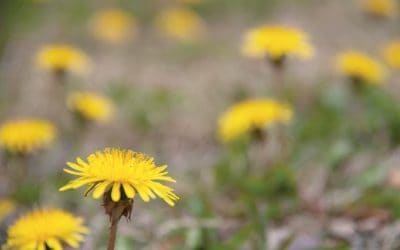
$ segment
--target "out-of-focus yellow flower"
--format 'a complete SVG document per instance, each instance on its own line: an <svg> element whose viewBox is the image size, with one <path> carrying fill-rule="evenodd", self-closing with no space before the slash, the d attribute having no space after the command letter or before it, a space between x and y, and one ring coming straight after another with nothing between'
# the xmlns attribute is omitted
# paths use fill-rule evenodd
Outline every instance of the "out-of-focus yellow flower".
<svg viewBox="0 0 400 250"><path fill-rule="evenodd" d="M173 192L173 189L158 182L160 181L175 182L175 180L167 175L167 165L160 166L156 166L153 158L149 157L144 154L135 152L131 150L111 149L105 149L103 152L99 151L93 154L89 155L86 162L77 157L77 163L68 162L67 164L71 169L65 168L63 171L80 177L71 181L60 189L61 192L70 189L75 189L85 185L89 186L85 194L93 191L93 198L97 199L107 193L111 196L112 201L117 202L121 199L133 199L137 193L146 202L158 196L171 206L174 206L175 201L179 199Z"/></svg>
<svg viewBox="0 0 400 250"><path fill-rule="evenodd" d="M12 212L15 208L15 203L13 201L6 199L4 200L0 200L0 222L2 222L6 216Z"/></svg>
<svg viewBox="0 0 400 250"><path fill-rule="evenodd" d="M86 54L80 50L76 48L67 45L61 44L55 44L44 47L38 52L37 57L37 61L39 66L44 69L49 70L56 72L72 72L80 74L87 73L90 68L90 61Z"/></svg>
<svg viewBox="0 0 400 250"><path fill-rule="evenodd" d="M400 40L395 40L386 45L383 50L383 53L386 63L396 69L400 69Z"/></svg>
<svg viewBox="0 0 400 250"><path fill-rule="evenodd" d="M293 55L302 58L309 58L313 56L314 52L314 48L309 42L308 36L302 31L292 28L281 26L262 26L251 30L246 34L242 48L242 52L245 56L262 58L264 57L268 57L275 62L282 60L286 56Z"/></svg>
<svg viewBox="0 0 400 250"><path fill-rule="evenodd" d="M88 233L88 229L83 224L83 219L61 210L55 209L36 209L19 218L7 231L8 237L6 244L7 247L18 250L44 250L48 249L59 250L63 250L63 242L73 248L79 248L79 243L83 241L83 235Z"/></svg>
<svg viewBox="0 0 400 250"><path fill-rule="evenodd" d="M245 134L254 130L260 129L262 130L278 123L286 123L290 121L292 117L292 109L286 105L271 99L254 99L252 100L246 100L234 105L225 113L220 117L218 125L219 125L219 131L218 129L220 139L224 142L229 142Z"/></svg>
<svg viewBox="0 0 400 250"><path fill-rule="evenodd" d="M127 40L128 38L136 33L136 22L134 18L128 13L122 10L114 9L106 9L108 10L103 10L96 13L91 21L90 26L93 34L97 38L106 42L113 43L119 43Z"/></svg>
<svg viewBox="0 0 400 250"><path fill-rule="evenodd" d="M367 13L378 16L388 17L392 17L397 16L399 7L397 1L395 0L362 0L362 4L363 8Z"/></svg>
<svg viewBox="0 0 400 250"><path fill-rule="evenodd" d="M169 8L162 11L157 18L156 23L161 32L162 32L167 36L173 39L181 41L188 41L193 40L199 36L203 32L204 28L204 24L202 19L194 12L188 9L180 7L173 8Z"/></svg>
<svg viewBox="0 0 400 250"><path fill-rule="evenodd" d="M12 153L21 154L32 153L33 151L45 148L49 146L55 138L56 130L53 124L49 122L44 120L34 119L28 119L26 120L22 120L10 121L3 124L0 128L0 145L8 151Z"/></svg>
<svg viewBox="0 0 400 250"><path fill-rule="evenodd" d="M91 92L73 92L68 96L67 101L67 105L71 111L75 112L81 117L88 120L101 121L99 122L110 120L112 113L112 105L111 101L107 98Z"/></svg>
<svg viewBox="0 0 400 250"><path fill-rule="evenodd" d="M384 80L385 76L385 71L383 67L379 62L365 54L357 51L346 51L338 55L336 63L339 71L343 74L354 80L359 80L367 82L371 84L382 84Z"/></svg>

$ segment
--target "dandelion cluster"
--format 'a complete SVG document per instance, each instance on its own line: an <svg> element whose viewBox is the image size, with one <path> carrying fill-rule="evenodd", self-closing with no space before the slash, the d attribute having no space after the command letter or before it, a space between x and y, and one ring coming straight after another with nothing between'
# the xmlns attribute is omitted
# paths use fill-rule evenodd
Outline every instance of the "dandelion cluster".
<svg viewBox="0 0 400 250"><path fill-rule="evenodd" d="M0 111L15 116L20 112L28 117L45 117L6 120L0 124L0 193L4 199L0 199L0 245L3 250L116 249L135 249L139 246L150 249L176 248L185 249L295 249L303 236L291 227L317 216L329 220L318 220L309 232L311 249L351 249L361 245L368 249L400 249L399 232L391 233L399 208L396 189L400 187L400 171L392 165L387 179L383 178L389 167L380 168L381 162L393 163L400 141L400 107L396 83L400 67L400 40L395 35L400 0L377 0L329 1L325 4L297 3L280 17L278 13L291 4L272 4L267 1L215 1L193 0L143 1L119 1L112 4L95 1L77 5L76 1L46 1L45 5L33 4L44 0L31 0L32 16L43 21L34 34L12 33L17 26L5 15L0 42L0 72L9 86L0 86ZM179 188L191 195L179 204L182 195L175 188L176 180L165 160L187 166L193 182L183 183ZM42 40L50 41L36 51L30 68L19 76L18 63L26 63L23 58L13 59ZM131 216L144 233L121 231L128 240L118 238L118 226L124 216L129 223ZM153 208L144 213L136 212L154 199L165 209L176 206L177 211L162 217ZM6 8L0 8L0 15L9 13L22 18L18 2L7 1ZM278 240L270 240L283 221L288 233ZM102 201L97 210L84 204L83 196ZM93 230L86 226L85 220L63 208L88 214ZM92 223L104 211L105 228ZM137 147L161 157L155 157L130 149ZM65 192L83 188L81 197ZM157 230L153 229L156 220L164 220ZM221 104L229 103L227 110L217 110ZM355 232L367 229L369 238ZM92 235L87 244L82 244L90 231ZM106 247L103 240L105 229L108 233ZM370 179L376 167L380 174ZM72 154L79 156L65 163ZM352 230L341 230L343 223ZM60 208L48 208L46 202ZM15 47L12 39L20 39ZM57 147L51 147L57 137ZM46 28L53 32L42 34ZM27 47L20 51L20 43ZM71 44L81 44L81 49Z"/></svg>
<svg viewBox="0 0 400 250"><path fill-rule="evenodd" d="M56 130L54 126L51 122L45 120L35 119L27 119L21 120L10 121L3 124L0 128L0 145L8 151L12 153L18 154L22 154L31 153L37 150L43 149L47 147L52 143L54 139L56 134Z"/></svg>
<svg viewBox="0 0 400 250"><path fill-rule="evenodd" d="M251 100L246 100L232 106L227 112L223 114L219 120L219 136L223 142L227 142L231 141L244 134L256 129L265 129L275 124L284 123L289 122L292 116L292 111L287 105L271 99L255 99Z"/></svg>
<svg viewBox="0 0 400 250"><path fill-rule="evenodd" d="M49 249L60 250L64 249L63 244L67 245L74 248L78 248L81 241L83 241L83 236L88 233L88 229L83 224L83 219L75 216L69 213L59 209L36 209L20 217L14 224L10 226L7 232L8 238L6 244L6 246L12 249L28 250L44 250Z"/></svg>
<svg viewBox="0 0 400 250"><path fill-rule="evenodd" d="M76 158L76 163L69 162L66 164L70 167L63 170L68 173L79 177L61 188L60 191L64 191L70 189L75 189L87 185L88 188L85 194L92 192L92 196L96 199L101 197L105 193L111 191L111 197L114 202L118 202L123 197L133 199L137 193L145 202L158 196L171 206L173 206L178 197L173 193L173 189L158 182L158 181L175 182L175 180L167 175L166 169L168 165L159 166L155 166L154 159L144 154L135 152L131 150L111 149L106 149L103 151L99 151L88 156L86 162L80 158Z"/></svg>

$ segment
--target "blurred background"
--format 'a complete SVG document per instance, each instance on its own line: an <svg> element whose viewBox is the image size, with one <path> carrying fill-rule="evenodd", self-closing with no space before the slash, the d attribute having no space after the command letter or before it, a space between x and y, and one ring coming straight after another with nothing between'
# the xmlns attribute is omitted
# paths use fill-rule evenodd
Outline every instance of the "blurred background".
<svg viewBox="0 0 400 250"><path fill-rule="evenodd" d="M180 199L173 209L157 199L147 203L136 200L131 221L121 220L116 249L288 249L293 250L320 249L400 249L400 201L398 193L400 186L400 157L398 145L400 141L400 94L398 70L385 65L387 76L384 85L371 85L361 91L354 91L349 82L335 67L335 56L344 50L355 49L365 52L384 64L382 49L389 42L399 37L399 20L395 14L379 16L368 13L362 1L338 0L121 0L117 1L89 0L1 0L0 5L0 124L16 119L37 118L51 121L57 129L54 141L47 148L24 157L11 157L3 150L0 168L0 201L12 201L12 209L0 209L0 245L6 241L6 229L23 213L37 207L59 207L82 216L91 231L79 249L105 249L108 222L99 201L83 197L80 191L58 193L58 188L72 178L62 171L66 162L108 147L128 148L154 156L158 165L168 164L169 174L178 181L173 186ZM218 118L233 104L246 98L275 97L273 91L276 80L273 69L267 61L246 58L240 53L244 35L249 30L264 24L294 27L306 33L315 49L315 56L309 60L288 59L285 70L285 81L291 86L292 98L288 101L293 109L293 119L285 128L288 154L284 160L277 163L264 159L275 155L274 140L268 137L251 145L240 143L226 145L218 139ZM42 66L38 55L42 49L55 44L69 45L86 55L87 71L54 73ZM83 119L71 111L68 94L77 91L89 91L107 98L113 112L106 121ZM123 12L125 16L116 20L98 20L102 11L111 9ZM172 10L187 11L179 17L170 17ZM245 164L250 164L250 173L242 174L241 170Z"/></svg>

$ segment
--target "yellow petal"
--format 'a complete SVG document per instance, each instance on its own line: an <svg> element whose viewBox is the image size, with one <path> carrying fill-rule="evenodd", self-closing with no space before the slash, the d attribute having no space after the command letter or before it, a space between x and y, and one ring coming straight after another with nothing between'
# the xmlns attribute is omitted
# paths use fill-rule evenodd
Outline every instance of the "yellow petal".
<svg viewBox="0 0 400 250"><path fill-rule="evenodd" d="M132 186L128 183L123 183L123 187L126 195L128 198L133 198L135 195L135 191Z"/></svg>
<svg viewBox="0 0 400 250"><path fill-rule="evenodd" d="M114 202L118 202L120 199L120 188L121 184L119 182L115 182L113 185L112 191L111 193L111 197Z"/></svg>
<svg viewBox="0 0 400 250"><path fill-rule="evenodd" d="M52 239L48 239L46 242L46 243L50 249L55 250L62 250L62 247L60 243L57 239L51 238Z"/></svg>
<svg viewBox="0 0 400 250"><path fill-rule="evenodd" d="M106 189L109 185L112 182L108 181L104 181L104 182L99 183L96 187L92 194L93 198L97 199L103 195Z"/></svg>
<svg viewBox="0 0 400 250"><path fill-rule="evenodd" d="M71 170L66 168L64 168L63 171L70 174L75 175L81 176L85 174L84 173L76 171Z"/></svg>
<svg viewBox="0 0 400 250"><path fill-rule="evenodd" d="M140 196L143 200L143 201L148 202L150 199L149 195L146 191L148 190L146 189L142 186L138 186L137 189Z"/></svg>
<svg viewBox="0 0 400 250"><path fill-rule="evenodd" d="M76 170L79 171L83 171L84 169L84 167L81 167L83 166L70 162L65 163L71 168Z"/></svg>
<svg viewBox="0 0 400 250"><path fill-rule="evenodd" d="M39 243L38 248L38 250L46 250L45 243Z"/></svg>

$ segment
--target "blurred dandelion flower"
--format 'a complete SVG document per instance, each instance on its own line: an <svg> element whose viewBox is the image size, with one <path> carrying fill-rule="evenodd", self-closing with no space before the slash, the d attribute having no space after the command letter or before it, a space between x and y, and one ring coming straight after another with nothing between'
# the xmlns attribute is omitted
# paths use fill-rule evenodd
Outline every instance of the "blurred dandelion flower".
<svg viewBox="0 0 400 250"><path fill-rule="evenodd" d="M156 21L156 24L160 31L161 31L167 36L174 39L181 41L189 41L194 39L200 36L204 29L204 24L202 19L194 12L188 9L180 7L173 8L169 8L162 11L159 15Z"/></svg>
<svg viewBox="0 0 400 250"><path fill-rule="evenodd" d="M293 55L305 59L312 57L314 53L314 48L309 42L308 36L302 31L292 28L281 26L262 26L250 30L245 36L242 48L242 52L245 56L261 58L268 57L273 63L280 63L287 56Z"/></svg>
<svg viewBox="0 0 400 250"><path fill-rule="evenodd" d="M56 130L53 124L45 120L35 119L28 119L26 120L19 120L11 121L7 122L0 126L0 145L4 147L8 151L12 153L21 154L31 153L36 150L43 149L47 147L52 143L54 139L56 134Z"/></svg>
<svg viewBox="0 0 400 250"><path fill-rule="evenodd" d="M136 30L136 22L134 18L128 13L122 10L114 9L108 9L97 12L92 19L90 23L90 27L92 32L96 38L103 41L111 43L120 43L127 40L130 36L135 34Z"/></svg>
<svg viewBox="0 0 400 250"><path fill-rule="evenodd" d="M44 250L48 249L59 250L63 249L63 242L76 249L79 245L79 242L83 241L83 235L88 233L88 229L83 224L83 219L61 210L57 209L36 209L26 214L17 220L13 225L9 227L7 232L8 236L6 246L17 250Z"/></svg>
<svg viewBox="0 0 400 250"><path fill-rule="evenodd" d="M224 142L229 142L241 136L246 133L259 129L264 129L278 123L286 123L290 121L292 117L292 112L291 108L284 104L271 99L255 99L251 100L246 100L234 105L225 113L220 117L218 125L219 125L219 137Z"/></svg>
<svg viewBox="0 0 400 250"><path fill-rule="evenodd" d="M2 222L7 216L9 214L15 209L15 203L13 201L6 199L2 200L0 200L0 222Z"/></svg>
<svg viewBox="0 0 400 250"><path fill-rule="evenodd" d="M175 201L179 199L173 192L173 189L158 182L158 181L175 182L173 178L167 176L168 172L166 172L167 164L160 167L156 166L153 158L149 157L144 154L135 152L131 150L111 149L107 148L103 152L99 151L93 154L89 155L86 162L77 157L77 163L68 162L67 164L71 169L65 168L64 171L70 174L79 176L79 178L73 180L59 190L64 191L70 189L75 189L85 185L89 186L85 194L93 191L92 195L95 199L99 198L106 193L110 193L112 201L117 202L121 199L133 199L137 193L146 202L158 196L171 206L174 206Z"/></svg>
<svg viewBox="0 0 400 250"><path fill-rule="evenodd" d="M80 50L70 46L61 44L55 44L44 47L38 52L37 57L37 62L40 67L44 69L53 71L57 73L72 72L76 73L81 74L87 73L90 67L90 61L86 54L81 51Z"/></svg>
<svg viewBox="0 0 400 250"><path fill-rule="evenodd" d="M372 84L382 84L384 80L385 76L385 71L382 65L377 61L365 54L357 51L345 51L337 56L336 64L339 71L343 74L347 76L354 81L363 81Z"/></svg>
<svg viewBox="0 0 400 250"><path fill-rule="evenodd" d="M67 105L71 111L75 112L81 117L87 120L92 120L101 122L106 121L110 119L112 114L112 104L110 100L106 97L89 92L73 92L68 96L67 101Z"/></svg>
<svg viewBox="0 0 400 250"><path fill-rule="evenodd" d="M397 16L398 12L398 7L397 0L362 0L361 4L365 12L376 16L388 17L392 17Z"/></svg>
<svg viewBox="0 0 400 250"><path fill-rule="evenodd" d="M400 40L395 40L386 45L383 50L383 55L385 60L387 64L396 69L400 69Z"/></svg>

